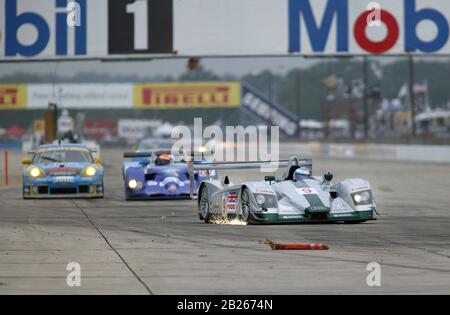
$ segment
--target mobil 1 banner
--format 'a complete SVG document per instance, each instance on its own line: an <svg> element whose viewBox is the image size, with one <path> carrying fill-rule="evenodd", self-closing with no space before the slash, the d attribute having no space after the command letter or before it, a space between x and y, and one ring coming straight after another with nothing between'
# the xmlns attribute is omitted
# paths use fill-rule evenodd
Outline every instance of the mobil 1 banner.
<svg viewBox="0 0 450 315"><path fill-rule="evenodd" d="M165 54L173 52L173 2L165 0L109 0L108 5L108 46L109 54L113 55L142 54Z"/></svg>
<svg viewBox="0 0 450 315"><path fill-rule="evenodd" d="M274 56L303 55L308 56L331 55L396 55L409 54L450 55L450 1L444 0L219 0L0 0L0 60L73 59L91 58L96 59L112 59L123 57L193 56Z"/></svg>
<svg viewBox="0 0 450 315"><path fill-rule="evenodd" d="M243 83L242 88L242 108L248 112L253 117L262 121L268 125L273 126L279 126L281 134L282 134L286 137L295 137L298 135L299 127L299 122L298 117L288 111L276 102L271 101L255 89Z"/></svg>

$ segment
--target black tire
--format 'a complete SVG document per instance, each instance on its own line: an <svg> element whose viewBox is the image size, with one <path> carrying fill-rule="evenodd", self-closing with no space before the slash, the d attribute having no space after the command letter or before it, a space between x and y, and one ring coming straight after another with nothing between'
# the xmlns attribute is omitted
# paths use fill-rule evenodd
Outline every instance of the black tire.
<svg viewBox="0 0 450 315"><path fill-rule="evenodd" d="M199 209L198 214L199 220L202 221L204 220L204 218Z"/></svg>
<svg viewBox="0 0 450 315"><path fill-rule="evenodd" d="M204 218L201 212L200 207L200 199L198 196L197 200L198 200L197 204L198 202L198 216L200 221L203 221L204 219Z"/></svg>
<svg viewBox="0 0 450 315"><path fill-rule="evenodd" d="M241 192L240 204L241 212L240 219L248 224L251 223L251 204L250 200L251 196L247 188L244 187Z"/></svg>
<svg viewBox="0 0 450 315"><path fill-rule="evenodd" d="M102 182L103 194L103 195L98 198L100 199L104 199L105 197L105 189L104 182Z"/></svg>
<svg viewBox="0 0 450 315"><path fill-rule="evenodd" d="M210 212L210 206L209 201L208 190L206 186L202 186L199 196L198 208L199 216L200 220L204 220L205 223L210 223L211 221L212 216Z"/></svg>

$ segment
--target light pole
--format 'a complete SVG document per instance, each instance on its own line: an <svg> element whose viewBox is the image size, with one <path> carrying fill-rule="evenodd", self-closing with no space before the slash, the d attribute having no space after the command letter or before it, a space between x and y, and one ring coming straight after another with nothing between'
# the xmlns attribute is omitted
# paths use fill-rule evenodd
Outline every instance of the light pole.
<svg viewBox="0 0 450 315"><path fill-rule="evenodd" d="M369 64L367 56L363 56L363 76L364 86L363 91L364 123L364 135L366 139L368 138L369 128L369 105L368 98L369 92L368 94L369 88L369 81L368 64Z"/></svg>
<svg viewBox="0 0 450 315"><path fill-rule="evenodd" d="M414 59L411 53L408 57L409 73L409 84L410 106L411 110L412 130L412 135L416 137L416 124L415 120L416 116L416 106L414 89L415 79L415 74Z"/></svg>

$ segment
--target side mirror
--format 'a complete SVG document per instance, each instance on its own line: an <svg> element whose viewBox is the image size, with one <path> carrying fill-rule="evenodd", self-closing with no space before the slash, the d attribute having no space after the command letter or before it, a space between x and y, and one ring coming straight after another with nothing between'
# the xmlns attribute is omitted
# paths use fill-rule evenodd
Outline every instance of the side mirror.
<svg viewBox="0 0 450 315"><path fill-rule="evenodd" d="M26 158L22 160L22 165L29 166L27 165L31 165L31 160L27 158Z"/></svg>
<svg viewBox="0 0 450 315"><path fill-rule="evenodd" d="M94 162L95 164L100 165L102 164L102 159L100 157L96 157L94 160Z"/></svg>

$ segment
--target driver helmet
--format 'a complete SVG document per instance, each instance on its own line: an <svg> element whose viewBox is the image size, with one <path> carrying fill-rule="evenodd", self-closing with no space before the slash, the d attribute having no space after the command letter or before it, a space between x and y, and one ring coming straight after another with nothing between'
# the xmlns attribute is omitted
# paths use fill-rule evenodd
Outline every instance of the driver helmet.
<svg viewBox="0 0 450 315"><path fill-rule="evenodd" d="M294 175L294 179L295 181L299 181L312 178L311 177L311 171L309 168L305 167L301 167L295 171Z"/></svg>
<svg viewBox="0 0 450 315"><path fill-rule="evenodd" d="M159 154L157 161L157 165L167 165L171 163L171 159L172 160L170 155L168 154L161 154L160 156Z"/></svg>

